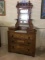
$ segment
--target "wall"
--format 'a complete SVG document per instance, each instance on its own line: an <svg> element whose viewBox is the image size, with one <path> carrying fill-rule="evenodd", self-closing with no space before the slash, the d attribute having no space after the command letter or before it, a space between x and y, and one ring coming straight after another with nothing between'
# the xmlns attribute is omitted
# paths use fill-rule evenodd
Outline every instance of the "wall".
<svg viewBox="0 0 45 60"><path fill-rule="evenodd" d="M5 7L6 7L6 16L0 16L0 26L15 26L15 23L16 23L16 18L17 18L17 9L16 8L17 1L19 1L19 0L5 0L5 2L6 4L5 4ZM37 28L45 28L45 19L43 20L43 19L40 19L40 15L41 15L41 0L30 0L33 5L33 9L32 9L32 19L34 20L32 21L35 27ZM2 43L7 44L7 36L5 37L5 34L7 35L6 32L4 32L8 30L8 28L7 27L1 27L1 34L2 34L1 37L4 37L2 38ZM39 43L39 40L40 38L38 36L39 35L39 32L38 31L40 31L40 29L37 31L37 37L38 37L36 43L37 43L37 45L36 46L39 46L40 44L38 44ZM42 30L41 32L44 31ZM21 0L20 0L21 1ZM4 38L4 39L3 39ZM38 39L39 38L39 39Z"/></svg>
<svg viewBox="0 0 45 60"><path fill-rule="evenodd" d="M12 0L14 1L9 0L5 0L6 13L6 16L0 16L0 25L6 26L4 25L9 26L13 25L13 27L16 22L16 20L15 20L17 17L17 12L16 5L18 0ZM33 5L32 14L33 23L35 27L41 28L45 28L45 20L41 19L40 20L41 10L41 0L36 1L38 0L30 0ZM20 1L21 1L22 0L20 0Z"/></svg>

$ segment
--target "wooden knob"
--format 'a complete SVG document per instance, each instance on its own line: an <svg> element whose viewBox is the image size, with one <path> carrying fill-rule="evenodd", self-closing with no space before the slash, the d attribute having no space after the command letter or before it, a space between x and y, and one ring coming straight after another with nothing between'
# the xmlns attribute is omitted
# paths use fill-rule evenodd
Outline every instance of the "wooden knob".
<svg viewBox="0 0 45 60"><path fill-rule="evenodd" d="M27 38L30 39L30 37Z"/></svg>
<svg viewBox="0 0 45 60"><path fill-rule="evenodd" d="M13 35L12 36L13 38Z"/></svg>
<svg viewBox="0 0 45 60"><path fill-rule="evenodd" d="M29 52L29 49L28 50Z"/></svg>
<svg viewBox="0 0 45 60"><path fill-rule="evenodd" d="M27 43L30 44L30 42Z"/></svg>
<svg viewBox="0 0 45 60"><path fill-rule="evenodd" d="M12 42L13 43L14 43L13 39Z"/></svg>
<svg viewBox="0 0 45 60"><path fill-rule="evenodd" d="M14 49L14 46L11 47Z"/></svg>

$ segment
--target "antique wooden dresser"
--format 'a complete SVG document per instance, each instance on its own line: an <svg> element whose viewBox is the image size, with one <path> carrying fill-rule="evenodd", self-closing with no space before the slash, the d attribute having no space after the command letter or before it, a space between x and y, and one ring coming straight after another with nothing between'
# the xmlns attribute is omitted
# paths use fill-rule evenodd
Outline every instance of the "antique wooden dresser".
<svg viewBox="0 0 45 60"><path fill-rule="evenodd" d="M9 52L13 52L27 55L34 56L35 56L35 51L36 47L35 49L36 45L35 46L36 42L36 31L33 26L31 16L31 11L33 10L31 10L33 6L31 2L30 4L30 1L25 3L21 2L18 2L16 6L18 11L17 14L18 12L18 19L16 19L17 21L16 25L14 26L16 27L9 27L8 34L8 50Z"/></svg>

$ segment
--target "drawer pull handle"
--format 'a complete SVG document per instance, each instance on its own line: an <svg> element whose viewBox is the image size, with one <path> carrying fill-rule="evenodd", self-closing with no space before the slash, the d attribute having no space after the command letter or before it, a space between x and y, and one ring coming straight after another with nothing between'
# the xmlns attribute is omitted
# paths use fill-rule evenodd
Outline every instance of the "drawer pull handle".
<svg viewBox="0 0 45 60"><path fill-rule="evenodd" d="M27 43L30 44L30 42Z"/></svg>
<svg viewBox="0 0 45 60"><path fill-rule="evenodd" d="M30 37L27 38L30 39Z"/></svg>
<svg viewBox="0 0 45 60"><path fill-rule="evenodd" d="M14 43L14 41L11 42Z"/></svg>
<svg viewBox="0 0 45 60"><path fill-rule="evenodd" d="M14 49L14 46L11 47Z"/></svg>
<svg viewBox="0 0 45 60"><path fill-rule="evenodd" d="M13 35L12 36L13 38Z"/></svg>

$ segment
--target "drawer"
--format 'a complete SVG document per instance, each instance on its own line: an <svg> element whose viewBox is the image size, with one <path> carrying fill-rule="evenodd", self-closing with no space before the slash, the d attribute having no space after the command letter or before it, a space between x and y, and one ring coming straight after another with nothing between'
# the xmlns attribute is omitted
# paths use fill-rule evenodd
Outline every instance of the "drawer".
<svg viewBox="0 0 45 60"><path fill-rule="evenodd" d="M31 46L27 46L18 44L14 44L10 45L10 50L14 52L26 53L31 52L32 51L31 47L32 48Z"/></svg>
<svg viewBox="0 0 45 60"><path fill-rule="evenodd" d="M12 39L8 41L13 44L19 43L17 44L22 44L26 43L25 40L14 38L16 39Z"/></svg>
<svg viewBox="0 0 45 60"><path fill-rule="evenodd" d="M32 43L32 41L27 39L22 39L14 38L16 39L12 38L9 38L8 41L9 43L14 44L20 44L27 45L31 45Z"/></svg>
<svg viewBox="0 0 45 60"><path fill-rule="evenodd" d="M28 39L33 40L34 39L34 35L32 34L20 33L10 32L8 33L9 37L21 39L27 39L30 40Z"/></svg>

